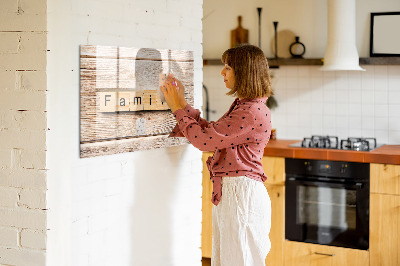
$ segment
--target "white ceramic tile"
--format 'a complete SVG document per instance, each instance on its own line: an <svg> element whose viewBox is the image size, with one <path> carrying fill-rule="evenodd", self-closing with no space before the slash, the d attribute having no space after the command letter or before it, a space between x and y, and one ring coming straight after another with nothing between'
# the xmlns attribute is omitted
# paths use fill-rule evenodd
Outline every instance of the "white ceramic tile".
<svg viewBox="0 0 400 266"><path fill-rule="evenodd" d="M383 78L387 79L388 70L388 66L386 65L378 65L374 66L374 75L375 79L378 78Z"/></svg>
<svg viewBox="0 0 400 266"><path fill-rule="evenodd" d="M362 111L362 105L359 103L352 103L350 104L349 105L349 115L354 116L356 116L361 117Z"/></svg>
<svg viewBox="0 0 400 266"><path fill-rule="evenodd" d="M400 117L389 117L389 130L394 131L400 131Z"/></svg>
<svg viewBox="0 0 400 266"><path fill-rule="evenodd" d="M349 129L361 129L362 127L362 121L360 116L350 116L348 117Z"/></svg>
<svg viewBox="0 0 400 266"><path fill-rule="evenodd" d="M312 132L310 127L298 127L297 132L298 139L302 139L305 136L311 136L311 132Z"/></svg>
<svg viewBox="0 0 400 266"><path fill-rule="evenodd" d="M301 139L302 137L301 135L297 133L298 131L298 127L290 126L288 126L287 129L285 136L285 138L292 139Z"/></svg>
<svg viewBox="0 0 400 266"><path fill-rule="evenodd" d="M388 144L390 144L399 145L400 143L400 131L389 131L389 137Z"/></svg>
<svg viewBox="0 0 400 266"><path fill-rule="evenodd" d="M362 71L349 71L347 72L349 81L352 80L361 82L361 74L364 72Z"/></svg>
<svg viewBox="0 0 400 266"><path fill-rule="evenodd" d="M375 137L375 133L373 129L369 129L363 128L361 132L361 136L360 137L368 138L372 138Z"/></svg>
<svg viewBox="0 0 400 266"><path fill-rule="evenodd" d="M272 79L272 87L274 91L278 91L286 88L287 87L286 84L286 78L282 77L277 77Z"/></svg>
<svg viewBox="0 0 400 266"><path fill-rule="evenodd" d="M311 109L312 115L316 115L318 114L322 116L323 112L323 108L324 104L322 102L318 101L315 101L311 102Z"/></svg>
<svg viewBox="0 0 400 266"><path fill-rule="evenodd" d="M400 89L397 91L389 91L388 94L388 103L391 104L400 104Z"/></svg>
<svg viewBox="0 0 400 266"><path fill-rule="evenodd" d="M388 139L389 133L388 135L388 130L378 130L376 128L374 134L377 140L378 145L381 144L387 144L389 140L388 141L389 137Z"/></svg>
<svg viewBox="0 0 400 266"><path fill-rule="evenodd" d="M310 67L310 76L313 77L323 77L323 71L320 70L320 66L314 66Z"/></svg>
<svg viewBox="0 0 400 266"><path fill-rule="evenodd" d="M336 89L341 90L347 90L349 85L348 71L342 71L339 73L337 73L336 78Z"/></svg>
<svg viewBox="0 0 400 266"><path fill-rule="evenodd" d="M400 90L400 75L396 76L389 76L388 81L388 89L391 91L396 91Z"/></svg>
<svg viewBox="0 0 400 266"><path fill-rule="evenodd" d="M336 107L335 103L325 103L323 107L323 112L324 116L329 115L335 115L336 113Z"/></svg>
<svg viewBox="0 0 400 266"><path fill-rule="evenodd" d="M374 121L375 130L386 130L386 132L389 128L389 118L387 117L375 117L375 123Z"/></svg>
<svg viewBox="0 0 400 266"><path fill-rule="evenodd" d="M323 127L325 130L333 128L335 128L336 122L336 118L338 118L334 115L324 115L323 120ZM329 134L331 134L330 132Z"/></svg>
<svg viewBox="0 0 400 266"><path fill-rule="evenodd" d="M335 78L335 71L320 71L323 73L323 77L326 78Z"/></svg>
<svg viewBox="0 0 400 266"><path fill-rule="evenodd" d="M336 127L341 129L348 129L348 120L349 122L348 116L341 115L337 115L336 118Z"/></svg>
<svg viewBox="0 0 400 266"><path fill-rule="evenodd" d="M287 77L286 80L286 87L289 89L295 89L299 87L298 84L298 78L296 77Z"/></svg>
<svg viewBox="0 0 400 266"><path fill-rule="evenodd" d="M337 128L336 132L336 136L339 138L339 142L338 144L340 147L340 140L343 139L347 139L349 136L349 129L347 128Z"/></svg>
<svg viewBox="0 0 400 266"><path fill-rule="evenodd" d="M358 137L362 136L362 129L360 128L351 128L350 126L349 131L348 137Z"/></svg>
<svg viewBox="0 0 400 266"><path fill-rule="evenodd" d="M335 88L331 88L333 87L328 85L327 87L324 87L323 94L323 101L326 103L334 103L336 100L336 93Z"/></svg>
<svg viewBox="0 0 400 266"><path fill-rule="evenodd" d="M372 90L362 90L361 95L362 100L362 104L367 104L374 103L374 91Z"/></svg>
<svg viewBox="0 0 400 266"><path fill-rule="evenodd" d="M298 113L302 115L309 116L312 112L312 108L311 104L307 103L299 103Z"/></svg>
<svg viewBox="0 0 400 266"><path fill-rule="evenodd" d="M364 116L360 119L362 119L362 127L363 131L364 129L373 130L375 125L375 121L373 117L369 116Z"/></svg>
<svg viewBox="0 0 400 266"><path fill-rule="evenodd" d="M285 139L289 138L287 133L288 129L287 127L281 127L272 125L274 126L272 127L276 129L276 135L278 139Z"/></svg>
<svg viewBox="0 0 400 266"><path fill-rule="evenodd" d="M388 72L388 76L395 76L400 77L400 65L390 65L387 70Z"/></svg>
<svg viewBox="0 0 400 266"><path fill-rule="evenodd" d="M311 118L311 123L313 130L314 128L317 129L322 129L323 125L323 115L320 113L313 113L310 118Z"/></svg>
<svg viewBox="0 0 400 266"><path fill-rule="evenodd" d="M312 96L313 92L312 90L308 88L309 89L303 88L299 88L299 102L304 103L302 104L306 103L310 104L312 100Z"/></svg>
<svg viewBox="0 0 400 266"><path fill-rule="evenodd" d="M309 79L311 75L311 71L310 67L306 66L302 67L299 67L298 70L297 75L298 73L298 77L306 78Z"/></svg>
<svg viewBox="0 0 400 266"><path fill-rule="evenodd" d="M388 107L388 116L391 117L400 117L400 104L389 104Z"/></svg>
<svg viewBox="0 0 400 266"><path fill-rule="evenodd" d="M375 104L384 104L388 103L388 92L386 91L375 91L374 96L374 100Z"/></svg>
<svg viewBox="0 0 400 266"><path fill-rule="evenodd" d="M344 103L336 103L336 114L340 116L347 116L349 113L349 105Z"/></svg>
<svg viewBox="0 0 400 266"><path fill-rule="evenodd" d="M373 76L369 76L365 75L367 76L362 76L361 82L361 86L362 90L373 90L374 88L374 80Z"/></svg>
<svg viewBox="0 0 400 266"><path fill-rule="evenodd" d="M312 90L311 101L314 102L321 102L323 99L323 89L321 88L316 88Z"/></svg>
<svg viewBox="0 0 400 266"><path fill-rule="evenodd" d="M332 91L336 90L336 80L334 76L330 76L332 77L324 77L323 82L324 82L323 86L324 90L327 89L332 90Z"/></svg>
<svg viewBox="0 0 400 266"><path fill-rule="evenodd" d="M310 83L311 85L310 79L309 77L305 77L299 76L297 83L298 81L298 88L308 88L306 89L310 88Z"/></svg>
<svg viewBox="0 0 400 266"><path fill-rule="evenodd" d="M361 108L362 116L364 117L368 117L372 118L374 115L374 105L372 104L362 104L362 110Z"/></svg>
<svg viewBox="0 0 400 266"><path fill-rule="evenodd" d="M310 80L310 87L313 89L319 89L323 87L324 81L322 77L311 77Z"/></svg>
<svg viewBox="0 0 400 266"><path fill-rule="evenodd" d="M374 90L377 91L387 91L388 87L388 79L386 78L375 78L374 83Z"/></svg>
<svg viewBox="0 0 400 266"><path fill-rule="evenodd" d="M389 112L389 108L387 104L375 104L374 108L375 110L375 117L388 117ZM400 113L400 109L399 107L399 111Z"/></svg>
<svg viewBox="0 0 400 266"><path fill-rule="evenodd" d="M299 119L300 116L298 114L294 113L289 115L288 115L287 119L287 123L289 126L296 127L300 126L302 124L300 120Z"/></svg>
<svg viewBox="0 0 400 266"><path fill-rule="evenodd" d="M361 103L362 101L362 90L349 90L348 93L348 99L350 103Z"/></svg>
<svg viewBox="0 0 400 266"><path fill-rule="evenodd" d="M323 135L336 136L337 134L337 128L333 127L324 127L323 132L321 135Z"/></svg>
<svg viewBox="0 0 400 266"><path fill-rule="evenodd" d="M364 71L355 71L361 73L361 76L373 76L374 74L375 65L365 65L362 67L366 70Z"/></svg>
<svg viewBox="0 0 400 266"><path fill-rule="evenodd" d="M361 90L362 87L361 86L362 82L361 84L361 78L359 75L358 77L354 77L350 78L349 76L348 84L348 88L350 91L353 90Z"/></svg>
<svg viewBox="0 0 400 266"><path fill-rule="evenodd" d="M325 133L322 127L312 127L311 134L309 135L324 135ZM306 137L305 135L304 137Z"/></svg>
<svg viewBox="0 0 400 266"><path fill-rule="evenodd" d="M298 75L298 67L296 66L287 66L285 67L286 69L286 77L297 77Z"/></svg>
<svg viewBox="0 0 400 266"><path fill-rule="evenodd" d="M337 105L339 103L346 103L346 104L350 102L349 95L349 91L347 90L337 90L336 93L336 101Z"/></svg>

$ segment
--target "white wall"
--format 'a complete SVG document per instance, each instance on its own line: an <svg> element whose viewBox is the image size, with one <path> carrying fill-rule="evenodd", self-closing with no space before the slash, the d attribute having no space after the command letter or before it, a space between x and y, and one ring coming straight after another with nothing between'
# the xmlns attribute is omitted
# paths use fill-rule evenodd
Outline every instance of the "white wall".
<svg viewBox="0 0 400 266"><path fill-rule="evenodd" d="M32 4L28 1L0 1L0 265L44 265L46 258L46 129L46 0L39 0Z"/></svg>
<svg viewBox="0 0 400 266"><path fill-rule="evenodd" d="M249 30L249 44L258 45L258 7L262 7L261 18L261 47L267 57L273 56L274 34L274 30L273 21L279 21L277 31L290 31L300 37L300 41L306 46L306 52L304 56L308 58L320 58L324 56L327 39L327 0L283 0L279 1L269 0L255 0L251 1L231 0L204 0L203 36L204 52L204 58L220 58L222 53L230 46L230 31L237 27L237 17L242 15L242 26ZM400 2L397 0L384 0L380 1L372 0L356 0L356 39L357 47L360 57L369 57L370 12L377 12L400 11Z"/></svg>
<svg viewBox="0 0 400 266"><path fill-rule="evenodd" d="M184 146L83 159L79 159L79 45L86 44L193 50L195 58L195 103L201 106L202 60L202 0L162 0L134 1L130 0L48 0L48 91L48 128L48 190L49 226L47 265L54 265L201 265L201 190L202 172L201 153L190 146Z"/></svg>
<svg viewBox="0 0 400 266"><path fill-rule="evenodd" d="M400 83L400 66L388 66L368 65L365 72L342 71L336 72L321 72L318 66L282 66L278 69L272 69L274 91L279 107L272 111L272 124L277 130L277 137L283 139L300 139L314 135L336 135L340 138L355 137L376 137L380 144L400 144L400 97L399 93ZM205 0L204 5L203 32L204 36L204 58L219 58L223 51L230 47L229 31L236 27L236 16L243 15L243 27L250 29L250 43L257 45L258 20L257 7L261 6L266 11L262 19L264 29L270 27L269 32L262 33L262 48L267 56L273 55L267 44L273 36L272 20L279 20L280 29L290 29L300 36L307 48L306 57L323 57L326 44L326 21L327 1L279 1L245 2L235 1L228 4L233 6L232 11L226 8L227 2ZM369 57L369 12L400 11L400 1L386 0L377 2L372 0L364 1L358 0L356 9L357 31L357 47L361 57ZM210 92L210 109L217 112L210 115L210 120L216 120L227 110L233 99L224 95L226 91L220 73L222 66L204 66L204 83Z"/></svg>

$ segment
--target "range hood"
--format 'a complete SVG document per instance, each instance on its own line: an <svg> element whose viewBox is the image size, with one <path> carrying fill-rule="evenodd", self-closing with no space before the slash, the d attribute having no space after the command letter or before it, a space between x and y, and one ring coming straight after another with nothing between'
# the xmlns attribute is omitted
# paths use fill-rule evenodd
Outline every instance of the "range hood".
<svg viewBox="0 0 400 266"><path fill-rule="evenodd" d="M355 17L356 13L355 6L356 8L355 0L328 0L328 40L327 47L325 52L323 65L319 70L326 71L336 71L347 70L366 71L359 66L359 57L356 46L356 21Z"/></svg>

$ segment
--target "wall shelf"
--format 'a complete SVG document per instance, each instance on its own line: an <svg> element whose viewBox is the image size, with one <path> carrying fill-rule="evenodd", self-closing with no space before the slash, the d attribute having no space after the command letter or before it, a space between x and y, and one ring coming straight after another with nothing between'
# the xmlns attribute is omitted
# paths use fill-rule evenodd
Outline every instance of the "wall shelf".
<svg viewBox="0 0 400 266"><path fill-rule="evenodd" d="M268 60L270 68L276 68L280 66L297 65L323 65L322 58L279 58L277 59L273 58L269 58ZM400 57L368 57L359 59L360 65L400 65ZM223 65L220 59L203 59L203 65L206 66L219 65Z"/></svg>
<svg viewBox="0 0 400 266"><path fill-rule="evenodd" d="M360 64L363 65L400 65L400 57L369 57L365 58L360 58Z"/></svg>

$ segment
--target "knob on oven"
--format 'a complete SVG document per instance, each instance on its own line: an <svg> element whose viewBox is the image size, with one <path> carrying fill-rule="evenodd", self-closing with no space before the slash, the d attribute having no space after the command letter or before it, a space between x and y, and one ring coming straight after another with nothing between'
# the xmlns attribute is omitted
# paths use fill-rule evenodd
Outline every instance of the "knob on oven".
<svg viewBox="0 0 400 266"><path fill-rule="evenodd" d="M305 164L305 167L307 171L311 171L312 169L311 162L307 161L303 164Z"/></svg>
<svg viewBox="0 0 400 266"><path fill-rule="evenodd" d="M343 174L345 173L348 166L347 164L342 164L341 166L340 173Z"/></svg>

